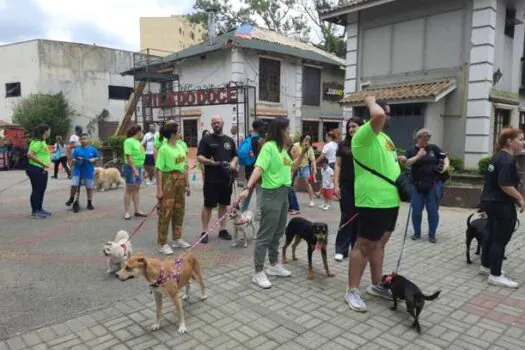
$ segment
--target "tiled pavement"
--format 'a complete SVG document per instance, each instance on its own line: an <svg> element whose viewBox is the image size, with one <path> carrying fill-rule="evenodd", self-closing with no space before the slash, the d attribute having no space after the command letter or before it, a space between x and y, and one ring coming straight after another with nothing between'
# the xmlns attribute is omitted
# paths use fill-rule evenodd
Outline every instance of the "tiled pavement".
<svg viewBox="0 0 525 350"><path fill-rule="evenodd" d="M148 329L154 319L154 300L148 291L146 282L131 284L137 293L130 297L114 299L120 301L105 305L59 324L52 324L14 336L0 343L0 349L247 349L504 349L523 349L525 337L525 289L509 290L490 286L478 275L479 259L474 257L474 265L465 264L464 239L465 218L470 213L464 210L443 208L438 245L431 245L426 239L416 242L408 241L400 272L415 282L428 294L438 289L442 290L440 299L427 303L421 317L423 332L419 335L409 327L412 322L402 307L396 312L390 310L391 302L365 295L369 311L363 315L349 310L343 299L346 280L347 265L328 261L337 277L329 279L323 276L320 256L314 258L318 278L311 282L306 279L305 243L298 250L299 261L289 264L294 277L273 279L274 285L270 290L261 290L251 283L252 268L250 259L253 243L247 249L226 247L224 242L213 241L207 246L199 246L195 252L203 259L205 282L209 290L209 299L204 302L199 301L198 287L192 287L191 299L185 305L188 334L181 336L177 333L177 319L168 300L164 302L165 321L159 331L152 332ZM512 240L507 253L509 259L505 263L506 273L524 284L525 259L519 254L523 244L522 228ZM405 205L401 211L395 236L387 247L385 267L394 268L400 248L407 211ZM333 229L336 224L336 211L321 215L315 209L304 209L305 215L327 220ZM369 274L367 270L362 290L369 282ZM331 249L336 235L331 235Z"/></svg>

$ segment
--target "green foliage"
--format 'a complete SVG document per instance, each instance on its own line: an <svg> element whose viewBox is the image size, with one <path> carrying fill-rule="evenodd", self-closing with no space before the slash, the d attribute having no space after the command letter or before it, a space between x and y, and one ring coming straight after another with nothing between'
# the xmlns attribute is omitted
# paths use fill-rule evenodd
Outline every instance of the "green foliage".
<svg viewBox="0 0 525 350"><path fill-rule="evenodd" d="M72 122L72 118L76 113L62 93L56 94L33 94L21 100L14 109L13 116L13 122L22 126L27 131L32 133L35 127L43 123L48 124L51 128L51 133L50 140L54 140L56 135L62 135L64 138L70 131Z"/></svg>
<svg viewBox="0 0 525 350"><path fill-rule="evenodd" d="M398 156L402 156L400 155L404 156L406 151L405 149L401 148L396 148L396 152Z"/></svg>
<svg viewBox="0 0 525 350"><path fill-rule="evenodd" d="M293 136L293 143L299 142L301 137L301 133L299 132L295 132Z"/></svg>
<svg viewBox="0 0 525 350"><path fill-rule="evenodd" d="M481 159L480 160L478 163L478 168L479 174L484 175L487 171L488 167L492 157L488 156Z"/></svg>
<svg viewBox="0 0 525 350"><path fill-rule="evenodd" d="M100 114L99 114L90 120L86 126L87 133L93 138L94 134L99 122L102 122L109 118L110 114L108 110L104 109L103 109Z"/></svg>
<svg viewBox="0 0 525 350"><path fill-rule="evenodd" d="M458 172L462 172L464 170L463 161L461 158L453 156L449 156L450 164L454 171Z"/></svg>
<svg viewBox="0 0 525 350"><path fill-rule="evenodd" d="M241 7L239 10L235 10L230 0L196 0L193 8L195 11L187 17L192 24L199 24L206 28L208 27L208 16L207 9L214 9L216 12L216 18L217 34L222 34L231 31L235 29L244 23L253 23L250 18L249 9Z"/></svg>
<svg viewBox="0 0 525 350"><path fill-rule="evenodd" d="M103 145L103 144L100 140L96 139L91 142L91 145L99 150L100 150Z"/></svg>
<svg viewBox="0 0 525 350"><path fill-rule="evenodd" d="M105 147L106 146L111 147L114 152L118 158L122 159L123 149L123 144L127 136L123 135L114 135L110 137L104 142Z"/></svg>

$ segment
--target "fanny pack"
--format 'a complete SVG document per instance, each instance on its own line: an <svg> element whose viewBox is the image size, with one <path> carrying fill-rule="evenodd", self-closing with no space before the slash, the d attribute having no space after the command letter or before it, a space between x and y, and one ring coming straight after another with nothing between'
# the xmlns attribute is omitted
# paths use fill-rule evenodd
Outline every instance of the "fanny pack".
<svg viewBox="0 0 525 350"><path fill-rule="evenodd" d="M360 166L372 174L382 179L396 188L399 195L401 201L409 202L411 197L410 190L410 178L408 172L402 172L395 181L392 180L381 174L375 170L368 167L360 162L354 157L354 161Z"/></svg>

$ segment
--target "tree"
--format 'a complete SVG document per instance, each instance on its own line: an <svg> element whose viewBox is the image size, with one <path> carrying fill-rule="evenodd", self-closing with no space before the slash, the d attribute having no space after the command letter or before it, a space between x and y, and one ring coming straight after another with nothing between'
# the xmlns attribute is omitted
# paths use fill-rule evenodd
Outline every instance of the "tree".
<svg viewBox="0 0 525 350"><path fill-rule="evenodd" d="M206 28L208 27L208 10L213 9L216 13L216 18L217 34L222 34L231 31L235 29L244 23L252 23L248 9L242 6L239 10L235 10L229 0L196 0L196 1L193 7L196 11L192 14L188 15L190 22L195 24L199 24Z"/></svg>
<svg viewBox="0 0 525 350"><path fill-rule="evenodd" d="M64 136L68 134L71 128L72 118L76 113L62 93L56 94L33 94L21 100L14 109L13 114L13 122L22 126L27 131L32 132L36 126L43 123L48 124L51 128L51 140L54 140L56 135L60 135Z"/></svg>

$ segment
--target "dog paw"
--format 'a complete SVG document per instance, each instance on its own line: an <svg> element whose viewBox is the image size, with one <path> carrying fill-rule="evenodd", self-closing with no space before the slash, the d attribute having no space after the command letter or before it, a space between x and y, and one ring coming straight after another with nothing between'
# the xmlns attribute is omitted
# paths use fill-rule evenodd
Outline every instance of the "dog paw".
<svg viewBox="0 0 525 350"><path fill-rule="evenodd" d="M393 306L389 308L391 309L389 310L396 311L397 309L397 307Z"/></svg>
<svg viewBox="0 0 525 350"><path fill-rule="evenodd" d="M160 322L155 322L150 328L151 331L155 331L160 329Z"/></svg>
<svg viewBox="0 0 525 350"><path fill-rule="evenodd" d="M207 300L208 297L207 294L203 294L201 297L201 301Z"/></svg>
<svg viewBox="0 0 525 350"><path fill-rule="evenodd" d="M249 247L248 246L247 242L245 242L243 246L245 248Z"/></svg>
<svg viewBox="0 0 525 350"><path fill-rule="evenodd" d="M187 331L185 324L181 324L178 329L179 334L182 335L188 332Z"/></svg>
<svg viewBox="0 0 525 350"><path fill-rule="evenodd" d="M298 258L294 257L293 256L292 261L298 261Z"/></svg>
<svg viewBox="0 0 525 350"><path fill-rule="evenodd" d="M328 272L327 277L334 277L337 276L333 273L329 273Z"/></svg>
<svg viewBox="0 0 525 350"><path fill-rule="evenodd" d="M184 301L189 299L189 295L185 294L183 295L182 295L181 299L184 300Z"/></svg>

